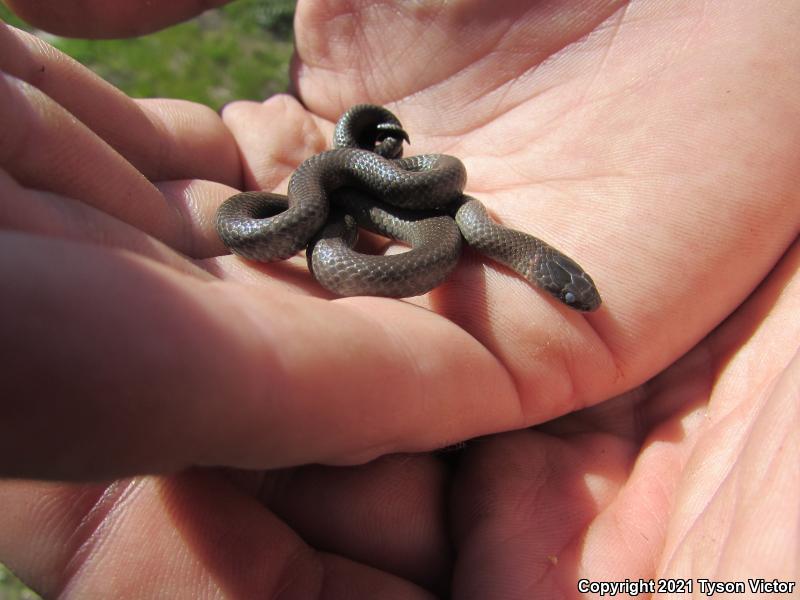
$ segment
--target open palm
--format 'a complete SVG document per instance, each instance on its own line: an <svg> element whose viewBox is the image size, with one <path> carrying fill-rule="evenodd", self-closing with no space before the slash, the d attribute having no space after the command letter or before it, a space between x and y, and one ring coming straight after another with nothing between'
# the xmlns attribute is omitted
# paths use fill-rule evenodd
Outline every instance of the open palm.
<svg viewBox="0 0 800 600"><path fill-rule="evenodd" d="M8 482L0 486L0 557L47 595L148 596L173 588L177 596L277 594L412 598L453 591L459 598L576 596L578 579L786 577L795 560L784 552L797 530L755 526L776 513L796 522L797 452L797 324L785 316L797 311L798 213L796 47L787 45L800 17L788 2L764 15L746 5L717 13L642 3L455 4L443 7L315 2L298 5L293 96L229 105L221 115L177 101L133 102L73 64L66 64L23 35L5 31L0 39L3 105L2 298L11 320L3 323L6 412L12 416L0 441L2 474L87 481L157 472L181 473L91 485ZM462 158L469 173L467 192L480 198L500 221L553 243L584 265L599 287L605 306L590 316L570 311L504 269L469 254L443 287L411 301L365 298L332 300L307 276L301 257L280 265L256 265L225 254L212 228L215 207L236 188L280 188L301 160L327 147L333 120L358 101L387 104L413 138L409 153L444 152ZM75 32L97 21L77 13L42 26ZM410 454L480 436L459 453ZM754 558L747 549L760 538L772 551ZM757 493L768 474L774 494Z"/></svg>

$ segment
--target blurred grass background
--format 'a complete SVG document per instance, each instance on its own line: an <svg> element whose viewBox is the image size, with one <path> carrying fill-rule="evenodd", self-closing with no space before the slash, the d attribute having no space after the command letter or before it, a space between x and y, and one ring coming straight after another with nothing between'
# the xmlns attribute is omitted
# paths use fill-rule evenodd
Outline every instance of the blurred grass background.
<svg viewBox="0 0 800 600"><path fill-rule="evenodd" d="M4 566L0 563L0 600L38 600L40 597L28 588L20 581Z"/></svg>
<svg viewBox="0 0 800 600"><path fill-rule="evenodd" d="M17 18L0 2L0 18L10 24L31 31L55 47L76 59L133 97L167 97L188 99L206 104L216 110L229 101L237 99L262 100L277 92L284 91L288 84L288 65L292 50L292 22L296 0L239 0L221 8L207 11L197 18L153 34L125 40L84 40L59 37L31 28Z"/></svg>
<svg viewBox="0 0 800 600"><path fill-rule="evenodd" d="M292 51L292 28L295 0L239 0L227 6L208 11L196 18L165 30L142 37L123 40L84 40L59 37L34 29L18 19L0 2L0 19L16 27L30 31L77 60L133 97L162 97L181 98L206 104L216 110L229 101L239 99L262 100L277 92L285 91L288 84L288 66ZM33 600L40 597L23 585L4 565L0 564L0 600Z"/></svg>

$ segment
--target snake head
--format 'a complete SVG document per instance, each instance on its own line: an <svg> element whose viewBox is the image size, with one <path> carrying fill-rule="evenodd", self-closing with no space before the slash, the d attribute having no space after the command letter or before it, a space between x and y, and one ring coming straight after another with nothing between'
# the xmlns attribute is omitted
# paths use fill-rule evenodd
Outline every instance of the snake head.
<svg viewBox="0 0 800 600"><path fill-rule="evenodd" d="M569 307L582 312L590 312L598 309L602 301L599 293L591 277L573 260L552 248L547 248L547 260L538 262L539 282L550 294Z"/></svg>

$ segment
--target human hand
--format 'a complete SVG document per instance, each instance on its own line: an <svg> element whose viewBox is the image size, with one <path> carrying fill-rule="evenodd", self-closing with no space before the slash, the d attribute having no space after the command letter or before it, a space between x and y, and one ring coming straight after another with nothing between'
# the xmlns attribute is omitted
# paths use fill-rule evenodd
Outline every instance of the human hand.
<svg viewBox="0 0 800 600"><path fill-rule="evenodd" d="M714 182L703 178L708 177L709 162L701 163L703 157L686 151L687 139L676 142L682 152L675 152L675 138L659 138L655 133L660 127L665 133L686 131L674 126L678 116L686 118L686 110L678 115L671 113L658 101L658 96L652 99L659 110L653 112L660 120L655 121L652 112L636 117L636 112L620 106L618 96L610 96L617 102L596 114L588 109L583 121L570 112L569 126L554 124L552 118L547 119L547 104L539 93L540 88L533 86L535 98L516 104L517 117L536 115L540 110L548 123L547 129L553 131L553 139L545 139L542 144L547 144L548 154L531 154L530 149L512 150L503 158L509 165L508 172L518 172L521 167L530 168L531 163L543 166L542 161L547 160L546 174L534 176L523 171L520 180L498 185L486 171L497 171L497 167L481 171L481 162L498 165L497 158L483 156L482 161L476 161L476 151L467 151L470 136L474 140L486 136L491 139L491 128L507 129L523 140L541 139L543 134L525 129L528 125L535 127L536 121L521 117L511 128L492 116L486 129L465 128L464 140L448 141L453 144L443 147L435 139L426 140L425 135L436 136L435 123L420 128L411 122L420 122L401 108L397 109L413 137L413 152L445 151L465 158L472 184L478 187L470 189L490 204L496 215L520 228L525 228L564 249L583 264L597 281L606 302L605 314L592 315L585 321L580 317L560 310L511 275L501 272L495 266L474 263L462 269L445 287L422 301L456 322L491 351L477 352L476 342L468 336L456 334L455 340L448 323L430 320L430 315L396 302L355 299L331 303L350 307L348 310L393 311L386 317L391 320L409 320L413 337L409 335L410 340L421 339L420 331L425 334L432 345L429 359L439 358L434 373L419 373L416 383L421 386L430 381L435 385L445 371L460 378L470 373L464 373L466 367L473 371L477 362L489 370L479 372L474 380L454 382L450 389L433 388L429 397L441 398L444 404L437 414L426 413L432 422L437 423L436 431L401 431L391 447L370 448L372 452L362 457L379 454L392 450L430 447L449 439L535 423L578 407L596 402L609 395L628 388L653 374L700 338L716 323L735 307L760 278L764 277L784 246L796 235L796 219L793 216L789 190L790 172L788 163L780 167L780 160L791 155L780 148L787 145L786 137L790 137L791 127L766 133L763 130L727 131L750 140L748 148L758 147L758 140L769 139L772 154L768 157L738 156L736 152L723 159L717 154L714 157ZM292 168L264 173L260 157L254 151L264 151L253 138L261 137L259 117L278 116L280 125L270 140L276 147L266 154L271 163L276 157L285 159L289 153L289 164L296 164L294 152L298 162L326 138L318 133L317 126L328 127L317 119L310 119L304 112L298 112L298 106L283 98L259 107L242 105L230 107L225 116L245 156L246 166L250 171L247 184L279 182ZM503 198L500 189L513 190L516 195L542 186L535 186L536 180L573 180L580 182L574 184L580 192L579 195L574 186L562 187L559 195L581 196L585 194L593 201L600 184L590 176L598 170L601 173L624 174L615 195L605 188L603 194L609 203L600 210L596 205L582 207L579 202L572 202L569 216L559 209L565 205L563 198L538 199L535 211L526 217L525 205L507 209L495 201ZM737 150L724 137L712 137L711 133L725 133L726 131L710 131L715 120L702 112L691 92L709 94L708 88L693 89L691 85L684 86L681 98L686 106L693 106L692 118L706 127L701 130L706 136L697 144L700 150L706 151L713 141L725 151ZM260 281L261 269L256 271L235 259L219 261L217 272L223 274L228 282L237 278L259 277L257 282L271 292L257 302L276 302L275 296L283 291L281 283ZM302 66L298 88L306 105L313 110L327 95L325 78ZM517 86L503 86L485 82L484 76L503 72L489 61L489 69L462 75L466 81L474 85L475 81L501 90L496 95L515 100L512 92L525 92L528 86L519 84L519 74L513 76ZM584 171L581 175L566 174L562 171L551 174L551 167L569 168L579 157L570 156L571 146L562 136L570 132L570 138L603 145L601 149L582 148L580 154L589 156L579 160ZM685 308L697 304L697 285L674 285L666 288L660 281L698 281L710 273L719 273L719 286L703 289L703 303L697 312ZM601 158L636 157L633 163L641 168L638 177L624 178L627 171L618 165L596 165L594 152L601 153ZM777 97L764 97L764 89L756 85L759 79L747 72L749 88L759 91L758 109L769 114L780 112ZM690 226L697 223L705 223L710 215L729 214L740 221L720 223L720 230L698 232ZM731 275L734 250L740 251L742 243L750 243L746 247L750 263L737 266L741 277L734 281ZM293 133L306 131L307 148L284 148L286 138L281 134L281 129ZM602 216L602 234L598 238L580 240L590 231L598 230L588 215L598 212ZM676 263L686 256L687 247L697 252L700 247L705 254L703 262ZM302 40L303 27L298 28L301 57L311 63L318 63L314 56L302 56L309 51L309 45ZM312 453L312 458L283 456L286 465L294 461L319 460L319 448L304 449ZM624 114L624 119L617 120L613 131L595 127L611 116ZM303 16L302 7L299 22L332 22L309 11ZM344 461L355 460L362 448L355 451L341 453L339 448L330 452ZM685 177L670 195L664 193L664 187L676 174ZM479 445L475 452L491 456L489 452L479 451L515 438L495 438L492 442ZM376 23L362 20L364 39L373 39ZM758 224L760 236L757 242L743 239L743 233ZM506 373L507 386L483 386L481 382L497 380L497 375ZM395 408L384 418L409 419L405 409ZM642 179L642 174L652 176L652 168L661 167L662 171L655 170L657 185L652 189L646 184L654 182ZM461 391L475 390L465 398L448 405L448 400ZM440 112L435 113L442 124L440 136L452 125ZM636 124L637 131L619 130L619 120ZM585 258L581 243L599 253L594 259ZM409 397L411 405L406 407L413 416L422 404L414 404L420 398ZM642 228L619 232L614 229L630 223L645 226ZM368 89L363 100L385 102L392 98L374 97ZM419 101L427 96L422 91L414 99L422 111L429 101ZM271 273L284 273L287 277L292 271L289 268L269 267ZM644 111L648 105L639 98L627 100ZM663 218L652 227L650 221L641 217L655 214ZM443 12L444 24L455 23L454 13ZM363 407L367 400L363 395L354 399L352 406ZM564 95L547 101L563 109ZM530 28L543 19L539 15L528 15ZM562 53L568 63L586 56ZM329 32L319 31L315 36L317 41L329 39ZM332 119L340 112L338 107L330 108L331 116L319 111L324 116ZM462 365L465 344L472 360ZM738 178L732 181L723 177L729 168ZM108 463L120 464L114 453L108 453ZM618 240L625 240L635 252L621 248ZM559 94L569 92L569 86L559 82ZM208 439L208 446L220 447L218 438ZM408 29L412 38L427 41L430 38L415 36L413 27ZM436 67L449 63L438 53ZM291 443L275 444L279 451L292 447ZM591 99L590 95L577 96L580 101L577 106ZM175 446L185 446L185 438L175 438ZM207 240L213 244L213 237L196 235L194 239ZM213 179L207 173L192 173L192 176ZM657 202L666 197L670 200L667 206L659 206ZM522 28L525 18L515 18L514 23ZM380 90L391 84L378 81L375 83ZM687 66L674 58L671 67ZM595 82L607 86L610 81L601 77ZM512 44L510 48L502 47L510 55L516 55ZM631 207L631 199L648 201ZM496 370L486 362L499 359ZM697 72L704 73L703 65L693 65ZM510 414L518 402L523 410ZM430 435L440 436L438 440L420 439ZM365 420L372 424L375 417L371 412ZM430 25L424 18L410 22ZM452 95L456 95L458 88L449 83ZM438 86L429 86L428 99ZM476 467L462 473L481 473ZM648 127L647 135L641 134L639 127ZM172 468L172 464L156 465L156 468ZM752 99L738 97L746 106ZM276 459L275 447L267 460ZM369 348L364 348L365 352L373 349L372 340L368 340ZM247 136L242 130L245 122L250 133ZM481 22L482 31L488 31L485 20ZM493 299L504 298L505 304L500 305ZM632 138L641 144L624 144ZM625 36L615 38L615 43L625 41ZM342 98L343 105L351 104L349 98ZM724 118L715 113L717 125ZM757 201L747 194L759 193ZM240 293L254 295L252 288ZM333 24L346 22L346 19L333 20ZM543 39L545 48L553 40ZM541 66L537 72L546 79ZM408 426L408 422L398 423L401 428ZM487 464L497 466L497 461L487 461ZM536 16L537 21L531 25L530 18ZM662 81L661 89L671 87ZM513 455L524 459L527 453ZM484 487L488 493L497 487ZM186 294L194 298L201 292ZM477 105L487 100L478 97ZM363 66L356 70L369 73ZM387 431L378 432L379 440ZM675 166L669 173L664 167ZM779 16L769 16L780 23ZM226 464L240 464L222 459ZM406 362L397 363L397 368L401 368ZM452 111L459 113L457 103ZM354 336L360 336L356 325ZM172 407L177 415L180 407ZM342 313L333 313L336 320ZM305 286L301 281L295 289ZM485 409L485 421L480 422ZM274 424L280 434L280 424ZM199 428L198 435L207 431ZM604 49L601 39L597 45ZM505 112L501 103L499 113ZM482 271L488 272L485 281ZM242 454L253 456L243 449ZM753 52L753 44L746 45ZM243 311L257 313L257 309ZM203 360L195 364L207 365ZM439 489L426 485L425 489ZM342 371L340 362L336 371ZM263 427L263 418L257 422ZM761 187L754 189L756 181ZM210 301L215 308L216 299ZM442 356L442 351L452 355ZM402 91L394 97L402 97ZM792 97L792 94L784 94L784 97ZM263 369L263 365L251 365ZM252 376L244 381L252 382Z"/></svg>
<svg viewBox="0 0 800 600"><path fill-rule="evenodd" d="M667 4L592 5L588 3L451 5L448 10L386 6L357 12L356 26L333 5L315 3L299 16L319 26L299 31L298 93L309 110L330 116L359 98L392 105L415 138L414 151L444 151L464 158L473 191L504 220L562 246L588 268L603 292L605 309L586 317L611 357L618 378L608 385L633 390L607 403L562 418L543 427L474 441L460 463L448 504L456 553L453 584L456 597L570 597L578 595L577 581L675 578L722 581L756 578L796 580L796 528L783 524L796 522L798 427L797 293L798 173L795 163L798 81L787 69L797 58L790 42L798 14L788 2L771 15L742 4L701 13ZM532 315L526 288L512 277L486 278L487 296L507 300L489 319L489 332L512 321L505 335L488 335L467 318L475 309L474 280L457 281L451 295L468 329L508 366L528 332L548 326ZM602 376L584 375L595 349L565 363L573 391L584 380L607 393ZM526 407L525 383L539 361L511 370ZM577 357L556 344L556 356ZM645 385L634 386L674 363ZM394 37L379 31L389 21ZM760 292L741 304L760 281ZM739 306L713 334L708 333Z"/></svg>
<svg viewBox="0 0 800 600"><path fill-rule="evenodd" d="M325 431L315 435L308 403L292 404L293 393L262 369L272 402L254 389L251 401L237 407L224 382L238 378L240 355L261 346L256 359L291 381L291 362L303 375L303 357L291 361L293 349L243 314L229 318L245 285L219 281L208 272L235 277L205 258L225 253L210 223L216 206L238 185L241 172L237 147L218 117L208 110L182 101L132 101L32 36L0 27L2 175L3 310L14 319L2 319L3 362L0 450L3 477L97 480L101 483L50 483L5 479L0 486L0 559L45 596L136 597L170 594L194 598L209 590L221 595L262 596L268 589L319 590L335 596L340 589L366 597L430 596L416 585L336 553L317 553L261 502L257 489L268 489L261 475L207 468L164 477L108 478L139 473L173 471L195 464L228 464L301 462L288 454L325 454ZM392 564L433 586L447 561L448 549L441 522L419 513L422 494L434 498L444 474L443 464L429 456L427 465L408 470L402 459L385 458L386 467L367 466L344 487L365 496L386 498L380 484L398 473L411 478L403 503L417 527L395 520L393 545L382 555ZM362 452L358 431L347 433L334 424L329 430L349 449ZM348 538L355 552L373 537L359 525L361 533ZM348 514L361 520L374 510L368 501L361 511L347 501ZM293 450L280 439L281 428L294 429ZM260 316L268 307L246 291ZM293 325L284 312L274 317L285 328ZM335 338L328 346L319 356L338 351ZM347 335L345 322L330 336ZM325 411L327 399L309 397ZM310 322L300 328L321 335ZM294 348L306 352L301 334ZM340 413L347 419L359 419L363 414ZM333 405L324 421L336 416ZM295 385L309 385L301 375ZM276 352L266 357L267 344Z"/></svg>

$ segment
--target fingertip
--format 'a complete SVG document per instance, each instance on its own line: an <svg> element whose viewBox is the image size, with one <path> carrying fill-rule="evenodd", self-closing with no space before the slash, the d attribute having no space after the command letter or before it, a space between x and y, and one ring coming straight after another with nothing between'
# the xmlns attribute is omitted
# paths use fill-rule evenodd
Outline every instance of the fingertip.
<svg viewBox="0 0 800 600"><path fill-rule="evenodd" d="M241 167L235 141L218 114L206 105L186 100L160 98L135 100L136 104L143 110L160 135L147 147L130 145L125 153L127 158L141 167L150 179L158 181L196 178L222 183L234 187L240 185ZM131 156L135 151L146 152L143 157ZM153 152L152 146L156 143L160 144L159 152Z"/></svg>
<svg viewBox="0 0 800 600"><path fill-rule="evenodd" d="M6 0L6 4L21 18L32 25L54 34L70 37L78 37L104 39L131 37L150 33L195 16L208 9L226 4L229 0L207 0L200 2L193 0L177 0L170 2L155 2L149 0L65 0L55 3L44 0Z"/></svg>
<svg viewBox="0 0 800 600"><path fill-rule="evenodd" d="M286 94L278 94L261 103L250 101L238 101L227 104L221 111L222 120L232 133L239 147L244 168L244 188L272 190L291 174L295 167L311 155L327 149L329 135L323 132L319 122L294 98Z"/></svg>

